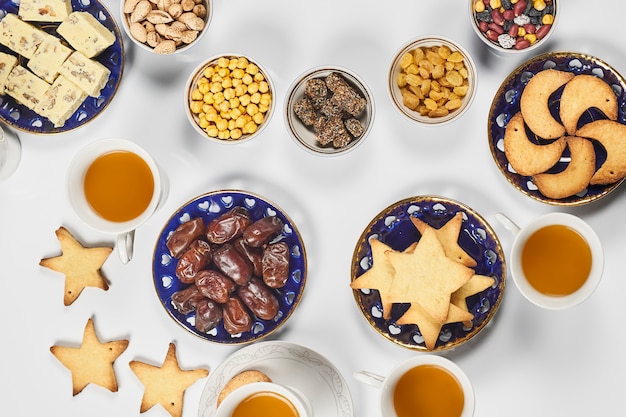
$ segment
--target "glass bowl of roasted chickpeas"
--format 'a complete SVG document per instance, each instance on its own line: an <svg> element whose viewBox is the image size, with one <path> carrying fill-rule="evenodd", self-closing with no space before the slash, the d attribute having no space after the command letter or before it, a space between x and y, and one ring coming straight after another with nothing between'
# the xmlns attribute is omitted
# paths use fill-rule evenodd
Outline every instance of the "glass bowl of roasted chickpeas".
<svg viewBox="0 0 626 417"><path fill-rule="evenodd" d="M274 88L266 70L257 62L246 56L234 54L224 54L209 58L197 66L191 73L186 84L185 97L186 116L194 129L202 136L216 142L230 144L246 142L260 134L271 118L274 107Z"/></svg>
<svg viewBox="0 0 626 417"><path fill-rule="evenodd" d="M401 114L411 121L424 126L440 126L451 122L462 116L470 106L475 96L477 80L477 71L472 57L460 44L450 39L436 35L427 35L409 40L398 49L391 63L388 76L388 88L392 102Z"/></svg>

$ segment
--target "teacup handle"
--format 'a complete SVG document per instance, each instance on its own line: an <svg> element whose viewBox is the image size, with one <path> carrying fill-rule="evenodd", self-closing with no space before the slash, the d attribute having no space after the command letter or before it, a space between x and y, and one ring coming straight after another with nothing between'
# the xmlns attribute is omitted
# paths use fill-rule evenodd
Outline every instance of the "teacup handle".
<svg viewBox="0 0 626 417"><path fill-rule="evenodd" d="M358 371L353 374L354 378L358 381L369 385L377 388L381 388L385 379L384 377L374 373L367 371Z"/></svg>
<svg viewBox="0 0 626 417"><path fill-rule="evenodd" d="M122 263L127 264L131 260L133 256L134 244L134 237L135 231L131 229L131 231L119 234L117 237L118 254Z"/></svg>
<svg viewBox="0 0 626 417"><path fill-rule="evenodd" d="M497 220L508 230L515 235L516 235L520 232L521 228L505 215L501 213L496 213L495 216L496 220Z"/></svg>

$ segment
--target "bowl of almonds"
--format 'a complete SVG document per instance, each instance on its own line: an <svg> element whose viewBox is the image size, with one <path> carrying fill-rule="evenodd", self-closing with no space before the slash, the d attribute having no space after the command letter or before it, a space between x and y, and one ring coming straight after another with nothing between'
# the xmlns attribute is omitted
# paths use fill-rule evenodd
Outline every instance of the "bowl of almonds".
<svg viewBox="0 0 626 417"><path fill-rule="evenodd" d="M451 39L435 35L429 35L410 40L400 47L394 56L389 72L388 87L392 102L401 114L413 122L426 126L441 126L459 118L470 107L476 91L477 73L473 59L463 47Z"/></svg>
<svg viewBox="0 0 626 417"><path fill-rule="evenodd" d="M158 54L174 54L186 50L195 44L205 34L212 15L212 0L121 0L121 12L123 27L132 41L142 49Z"/></svg>

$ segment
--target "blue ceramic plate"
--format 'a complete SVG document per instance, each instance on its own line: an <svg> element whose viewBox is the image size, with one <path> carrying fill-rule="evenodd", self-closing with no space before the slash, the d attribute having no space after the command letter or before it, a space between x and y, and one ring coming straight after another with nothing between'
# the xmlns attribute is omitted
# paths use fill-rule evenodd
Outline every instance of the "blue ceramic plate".
<svg viewBox="0 0 626 417"><path fill-rule="evenodd" d="M267 336L277 330L291 315L299 303L305 287L307 268L305 248L299 232L293 222L281 209L258 195L243 191L233 190L225 190L204 194L188 202L175 212L166 223L160 234L155 247L153 258L153 276L156 292L162 304L171 317L184 328L201 338L214 342L226 344L240 344L252 342ZM211 220L235 207L246 207L254 221L266 216L275 215L283 221L284 226L279 239L290 247L290 259L289 278L285 286L274 291L279 301L279 312L273 320L256 319L250 331L231 336L224 328L221 322L212 330L207 333L199 331L195 328L195 312L183 315L173 307L171 298L174 293L188 287L176 277L177 259L171 256L166 245L169 236L180 224L201 216L207 226Z"/></svg>
<svg viewBox="0 0 626 417"><path fill-rule="evenodd" d="M621 75L606 63L595 57L579 53L565 52L557 52L540 55L527 61L512 72L504 81L497 92L491 106L488 119L488 128L489 144L493 158L501 172L514 187L531 198L549 204L563 206L577 206L594 201L606 195L618 187L622 181L607 185L591 185L584 191L576 195L562 199L551 199L542 195L532 181L532 177L519 175L510 167L503 149L503 139L508 122L520 109L520 99L525 86L534 74L546 69L554 69L579 74L594 75L606 81L612 88L618 99L618 122L626 123L625 111L626 107L626 83ZM559 121L558 114L561 87L549 98L549 107L554 117ZM580 124L584 124L606 117L595 109L591 109L581 116ZM604 162L606 155L596 144L596 162L597 168ZM549 172L558 172L567 165L568 155L564 153L565 157ZM531 140L536 140L527 129Z"/></svg>
<svg viewBox="0 0 626 417"><path fill-rule="evenodd" d="M477 213L462 203L447 198L435 196L416 196L399 201L386 208L371 221L360 237L353 254L351 266L351 279L355 280L372 266L372 255L368 239L375 237L395 250L402 251L420 239L420 234L410 219L415 216L436 229L438 229L460 211L464 213L464 219L459 237L459 245L478 263L474 269L476 274L491 276L496 280L493 286L477 294L467 298L469 311L474 314L472 326L467 328L463 323L451 323L443 326L436 344L432 351L438 351L454 348L469 340L487 325L499 307L505 285L506 269L504 254L500 243L495 233L488 223ZM410 349L427 350L418 327L413 324L399 325L395 322L408 308L409 304L394 304L389 319L383 319L380 296L377 290L354 290L354 297L363 314L372 327L380 334L393 342Z"/></svg>
<svg viewBox="0 0 626 417"><path fill-rule="evenodd" d="M88 97L79 108L65 123L63 127L55 127L53 123L24 106L18 103L11 97L7 95L0 95L0 118L7 124L19 130L37 134L53 134L67 132L80 127L94 119L106 108L113 98L121 81L124 65L124 54L121 34L118 27L111 14L99 0L71 0L73 11L83 11L88 12L94 16L108 29L116 36L116 42L94 59L101 63L111 71L108 82L102 90L99 98ZM8 13L18 14L19 0L0 0L0 20ZM62 39L55 31L58 24L46 22L28 22ZM14 55L15 53L0 44L0 51ZM27 59L19 57L19 63L26 67Z"/></svg>

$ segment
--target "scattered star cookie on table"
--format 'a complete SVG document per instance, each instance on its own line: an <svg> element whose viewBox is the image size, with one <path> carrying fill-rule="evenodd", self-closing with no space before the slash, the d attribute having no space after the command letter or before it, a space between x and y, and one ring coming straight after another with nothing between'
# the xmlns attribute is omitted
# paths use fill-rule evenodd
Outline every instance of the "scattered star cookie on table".
<svg viewBox="0 0 626 417"><path fill-rule="evenodd" d="M127 348L129 341L124 339L101 343L96 334L93 320L89 319L85 327L82 343L80 347L74 347L55 345L50 348L51 353L71 372L72 377L73 395L77 396L90 382L100 386L117 393L118 385L113 365L115 361Z"/></svg>
<svg viewBox="0 0 626 417"><path fill-rule="evenodd" d="M60 227L55 233L60 243L62 251L62 255L41 259L39 265L64 274L65 276L65 283L64 304L67 306L72 304L79 296L85 287L94 287L99 288L105 291L108 290L108 284L104 277L100 274L100 269L114 248L108 247L85 247L79 243L69 231L64 227Z"/></svg>
<svg viewBox="0 0 626 417"><path fill-rule="evenodd" d="M183 370L180 368L176 354L176 347L174 343L170 343L169 348L162 366L156 366L135 360L128 363L131 369L142 383L145 388L140 408L140 413L143 413L158 404L159 404L174 417L181 417L183 408L183 399L185 390L193 384L199 379L206 377L210 372L206 369L201 368L190 370Z"/></svg>

